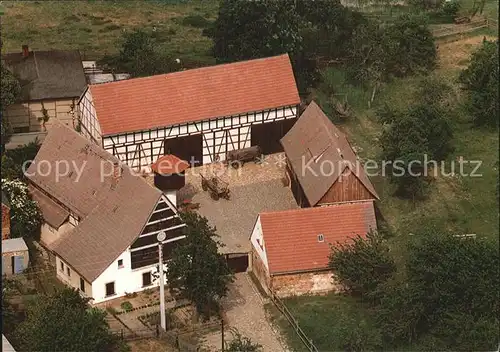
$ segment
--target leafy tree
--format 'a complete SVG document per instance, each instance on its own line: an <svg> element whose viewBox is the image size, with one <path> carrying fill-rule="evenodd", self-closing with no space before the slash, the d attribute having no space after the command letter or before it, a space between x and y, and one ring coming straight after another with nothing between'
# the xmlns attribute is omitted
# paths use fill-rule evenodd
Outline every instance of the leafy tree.
<svg viewBox="0 0 500 352"><path fill-rule="evenodd" d="M219 299L226 295L229 283L233 281L233 277L224 256L218 252L218 247L224 246L217 238L216 229L210 226L207 219L195 213L187 212L182 217L186 224L185 231L186 238L184 244L174 249L167 270L167 278L171 291L179 292L194 303L198 312L206 317L210 316L213 306L217 304Z"/></svg>
<svg viewBox="0 0 500 352"><path fill-rule="evenodd" d="M498 88L499 76L499 64L498 41L494 42L484 41L480 49L473 54L469 65L459 76L459 80L468 94L468 99L467 108L475 124L480 125L499 126L499 92Z"/></svg>
<svg viewBox="0 0 500 352"><path fill-rule="evenodd" d="M28 144L18 148L7 150L3 153L1 161L2 165L1 170L1 175L2 179L14 180L17 179L24 180L25 178L24 172L29 166L31 162L35 157L38 152L40 145L37 141L33 141Z"/></svg>
<svg viewBox="0 0 500 352"><path fill-rule="evenodd" d="M10 105L14 104L20 96L21 90L21 86L19 80L3 65L5 64L0 64L1 75L0 84L0 109L1 119L0 123L1 127L1 146L3 152L4 145L8 143L10 138L11 132L10 125L8 121L3 115L5 109Z"/></svg>
<svg viewBox="0 0 500 352"><path fill-rule="evenodd" d="M42 220L42 216L37 203L30 198L27 185L21 181L17 180L10 180L2 179L2 183L1 188L7 197L11 206L10 210L11 224L11 237L15 238L35 235L40 226Z"/></svg>
<svg viewBox="0 0 500 352"><path fill-rule="evenodd" d="M409 245L404 278L388 286L379 310L379 322L386 339L393 345L419 344L421 349L444 350L492 350L498 347L498 337L500 306L498 299L500 280L498 243L484 239L460 238L430 230L422 233Z"/></svg>
<svg viewBox="0 0 500 352"><path fill-rule="evenodd" d="M159 45L152 34L142 30L137 30L132 32L128 32L123 35L121 48L118 55L105 57L101 62L116 71L124 71L136 77L148 76L178 71L181 67L174 59L166 55L158 50Z"/></svg>
<svg viewBox="0 0 500 352"><path fill-rule="evenodd" d="M2 279L2 333L9 334L13 331L14 327L17 323L17 314L10 302L10 299L13 294L18 291L18 283L15 281L4 276Z"/></svg>
<svg viewBox="0 0 500 352"><path fill-rule="evenodd" d="M106 312L97 308L90 308L88 298L82 298L77 290L67 287L56 291L52 296L41 296L32 304L28 307L26 320L20 325L16 332L16 340L20 345L22 350L39 351L114 351L122 345L117 338L111 332L105 318Z"/></svg>
<svg viewBox="0 0 500 352"><path fill-rule="evenodd" d="M350 242L341 244L333 244L331 248L331 253L329 257L329 265L334 273L334 279L342 284L352 294L362 296L367 296L374 292L378 286L392 276L395 270L395 266L394 262L390 256L388 248L381 237L375 232L370 232L364 237L358 236Z"/></svg>
<svg viewBox="0 0 500 352"><path fill-rule="evenodd" d="M213 31L214 49L214 55L219 62L230 62L272 56L285 53L294 53L300 51L302 39L299 34L299 21L294 4L285 0L279 0L273 1L269 0L257 1L235 0L221 0L219 8L219 13Z"/></svg>
<svg viewBox="0 0 500 352"><path fill-rule="evenodd" d="M254 343L249 338L242 335L235 329L231 330L232 335L232 339L228 344L226 341L225 351L230 352L258 352L262 351L262 347L260 344Z"/></svg>

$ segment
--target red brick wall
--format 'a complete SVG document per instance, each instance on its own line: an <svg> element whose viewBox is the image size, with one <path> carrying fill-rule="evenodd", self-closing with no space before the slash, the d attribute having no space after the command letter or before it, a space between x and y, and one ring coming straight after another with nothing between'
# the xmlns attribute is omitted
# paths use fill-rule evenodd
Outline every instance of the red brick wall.
<svg viewBox="0 0 500 352"><path fill-rule="evenodd" d="M9 207L8 207L3 204L2 205L2 239L6 239L10 238L10 211Z"/></svg>
<svg viewBox="0 0 500 352"><path fill-rule="evenodd" d="M278 297L284 297L296 295L313 294L327 293L327 292L340 290L340 286L334 283L331 272L325 271L326 272L304 273L274 276L271 278L272 284L272 288Z"/></svg>
<svg viewBox="0 0 500 352"><path fill-rule="evenodd" d="M263 262L258 254L252 246L252 267L251 269L254 274L259 281L264 290L269 293L268 290L270 282L270 278L269 277L268 272Z"/></svg>

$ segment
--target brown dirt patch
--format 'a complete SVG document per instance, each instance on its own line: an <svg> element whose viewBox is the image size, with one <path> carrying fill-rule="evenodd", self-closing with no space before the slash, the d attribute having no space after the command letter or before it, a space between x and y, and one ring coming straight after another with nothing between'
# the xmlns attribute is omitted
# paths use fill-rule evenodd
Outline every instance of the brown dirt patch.
<svg viewBox="0 0 500 352"><path fill-rule="evenodd" d="M496 40L496 38L492 36L486 36L480 35L478 36L470 37L447 43L439 44L438 51L439 64L442 69L462 69L467 66L468 61L471 55L481 44L484 38L488 40Z"/></svg>
<svg viewBox="0 0 500 352"><path fill-rule="evenodd" d="M177 351L173 347L162 341L155 339L143 339L145 340L132 341L128 343L131 352L156 352L160 351L171 352Z"/></svg>

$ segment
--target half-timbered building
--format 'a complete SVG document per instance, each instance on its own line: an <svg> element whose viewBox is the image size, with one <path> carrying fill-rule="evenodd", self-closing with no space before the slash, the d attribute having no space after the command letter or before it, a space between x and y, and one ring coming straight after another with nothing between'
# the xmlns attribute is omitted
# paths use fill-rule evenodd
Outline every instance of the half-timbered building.
<svg viewBox="0 0 500 352"><path fill-rule="evenodd" d="M185 237L182 230L185 225L179 216L176 208L164 193L148 183L115 157L66 126L58 123L50 130L35 159L27 171L32 197L39 205L44 219L40 242L54 254L57 267L57 278L77 289L97 303L153 286L152 274L159 260L157 234L165 230L166 238L162 243L165 262L169 259L174 247L181 243Z"/></svg>
<svg viewBox="0 0 500 352"><path fill-rule="evenodd" d="M225 160L227 151L259 145L265 154L281 150L279 141L292 126L298 115L299 97L289 56L285 55L220 65L166 74L89 86L78 102L80 129L83 135L135 169L147 169L162 155L171 154L196 165Z"/></svg>
<svg viewBox="0 0 500 352"><path fill-rule="evenodd" d="M328 118L317 104L313 100L294 125L281 141L287 158L287 174L289 178L291 189L298 204L302 207L325 205L333 204L339 202L379 199L376 191L365 171L364 166L358 159L354 150L346 137Z"/></svg>

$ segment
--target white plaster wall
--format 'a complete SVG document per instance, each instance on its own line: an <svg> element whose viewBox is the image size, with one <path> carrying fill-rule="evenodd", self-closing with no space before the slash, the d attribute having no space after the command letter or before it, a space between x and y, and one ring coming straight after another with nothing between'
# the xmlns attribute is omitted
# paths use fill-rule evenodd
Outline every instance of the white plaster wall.
<svg viewBox="0 0 500 352"><path fill-rule="evenodd" d="M97 303L124 296L127 293L131 293L141 291L148 288L158 286L158 282L153 282L151 286L145 287L142 286L142 273L155 270L156 265L131 270L131 257L129 249L127 249L116 259L111 264L99 277L92 282L92 293L93 303ZM115 296L106 297L106 283L115 281ZM123 259L123 268L118 268L118 260Z"/></svg>
<svg viewBox="0 0 500 352"><path fill-rule="evenodd" d="M164 193L168 200L176 207L177 207L177 190L168 190L164 192Z"/></svg>
<svg viewBox="0 0 500 352"><path fill-rule="evenodd" d="M265 250L265 244L262 229L260 218L260 216L259 215L256 222L250 239L253 247L255 248L255 250L261 259L268 272L269 272L269 268L268 263L267 254Z"/></svg>

